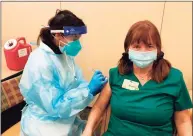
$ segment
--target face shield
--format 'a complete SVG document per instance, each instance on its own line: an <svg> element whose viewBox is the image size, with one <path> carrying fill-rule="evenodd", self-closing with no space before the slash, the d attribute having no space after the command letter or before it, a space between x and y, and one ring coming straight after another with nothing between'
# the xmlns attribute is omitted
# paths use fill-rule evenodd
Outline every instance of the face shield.
<svg viewBox="0 0 193 136"><path fill-rule="evenodd" d="M79 27L73 26L65 26L64 25L63 30L53 30L49 31L53 34L56 33L63 33L64 36L75 35L80 35L88 33L87 32L87 27L85 26L77 26Z"/></svg>

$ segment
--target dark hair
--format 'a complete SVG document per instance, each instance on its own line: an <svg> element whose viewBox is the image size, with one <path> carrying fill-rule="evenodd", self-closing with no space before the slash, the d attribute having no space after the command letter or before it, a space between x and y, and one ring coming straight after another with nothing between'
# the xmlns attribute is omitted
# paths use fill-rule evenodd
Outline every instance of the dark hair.
<svg viewBox="0 0 193 136"><path fill-rule="evenodd" d="M163 81L168 75L171 67L171 65L169 61L163 58L164 54L161 50L161 48L162 48L160 35L155 25L153 24L149 21L145 20L146 21L140 21L132 25L127 34L125 40L124 44L124 48L125 52L122 57L119 61L118 65L119 73L122 74L128 74L133 71L133 62L129 59L128 52L130 45L136 42L138 43L142 41L145 44L147 44L152 41L154 45L155 44L156 45L158 53L157 56L158 56L156 61L154 61L151 73L151 79L159 83Z"/></svg>
<svg viewBox="0 0 193 136"><path fill-rule="evenodd" d="M54 38L50 32L50 30L62 30L64 26L85 26L84 22L74 14L71 11L67 10L61 10L61 11L59 10L54 17L52 17L48 22L48 26L50 27L45 27L40 30L40 33L38 37L38 44L40 39L41 39L41 41L47 45L57 54L61 54L61 51L60 51L58 46L54 43Z"/></svg>

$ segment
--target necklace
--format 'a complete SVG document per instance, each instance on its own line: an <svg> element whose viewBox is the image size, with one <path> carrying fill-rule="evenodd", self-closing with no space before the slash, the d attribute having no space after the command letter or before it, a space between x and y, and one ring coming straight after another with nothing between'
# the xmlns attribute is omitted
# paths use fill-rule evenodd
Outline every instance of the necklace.
<svg viewBox="0 0 193 136"><path fill-rule="evenodd" d="M144 80L144 77L140 76L140 79L143 80Z"/></svg>
<svg viewBox="0 0 193 136"><path fill-rule="evenodd" d="M142 76L137 74L139 76L140 80L144 81L146 76L149 74L147 72L146 74Z"/></svg>

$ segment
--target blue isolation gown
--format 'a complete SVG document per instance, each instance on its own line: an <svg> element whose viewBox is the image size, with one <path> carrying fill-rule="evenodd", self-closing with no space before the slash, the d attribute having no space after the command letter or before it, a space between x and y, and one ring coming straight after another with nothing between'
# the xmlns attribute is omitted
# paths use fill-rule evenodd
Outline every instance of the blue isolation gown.
<svg viewBox="0 0 193 136"><path fill-rule="evenodd" d="M78 114L81 111L93 100L93 96L90 92L88 87L88 83L83 78L81 71L78 67L74 62L74 58L70 56L63 54L55 54L48 46L41 42L39 47L31 53L22 75L19 86L22 94L27 105L22 111L21 126L21 135L28 136L80 136L85 126L85 121L81 120Z"/></svg>

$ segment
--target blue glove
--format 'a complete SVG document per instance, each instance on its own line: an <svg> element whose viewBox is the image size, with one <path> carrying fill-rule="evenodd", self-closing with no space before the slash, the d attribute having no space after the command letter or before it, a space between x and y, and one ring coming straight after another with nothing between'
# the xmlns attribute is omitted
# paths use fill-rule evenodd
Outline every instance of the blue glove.
<svg viewBox="0 0 193 136"><path fill-rule="evenodd" d="M94 96L99 93L106 83L107 83L108 79L107 78L103 76L102 72L97 70L97 72L96 70L88 86L89 90L90 88L90 93L94 95Z"/></svg>

